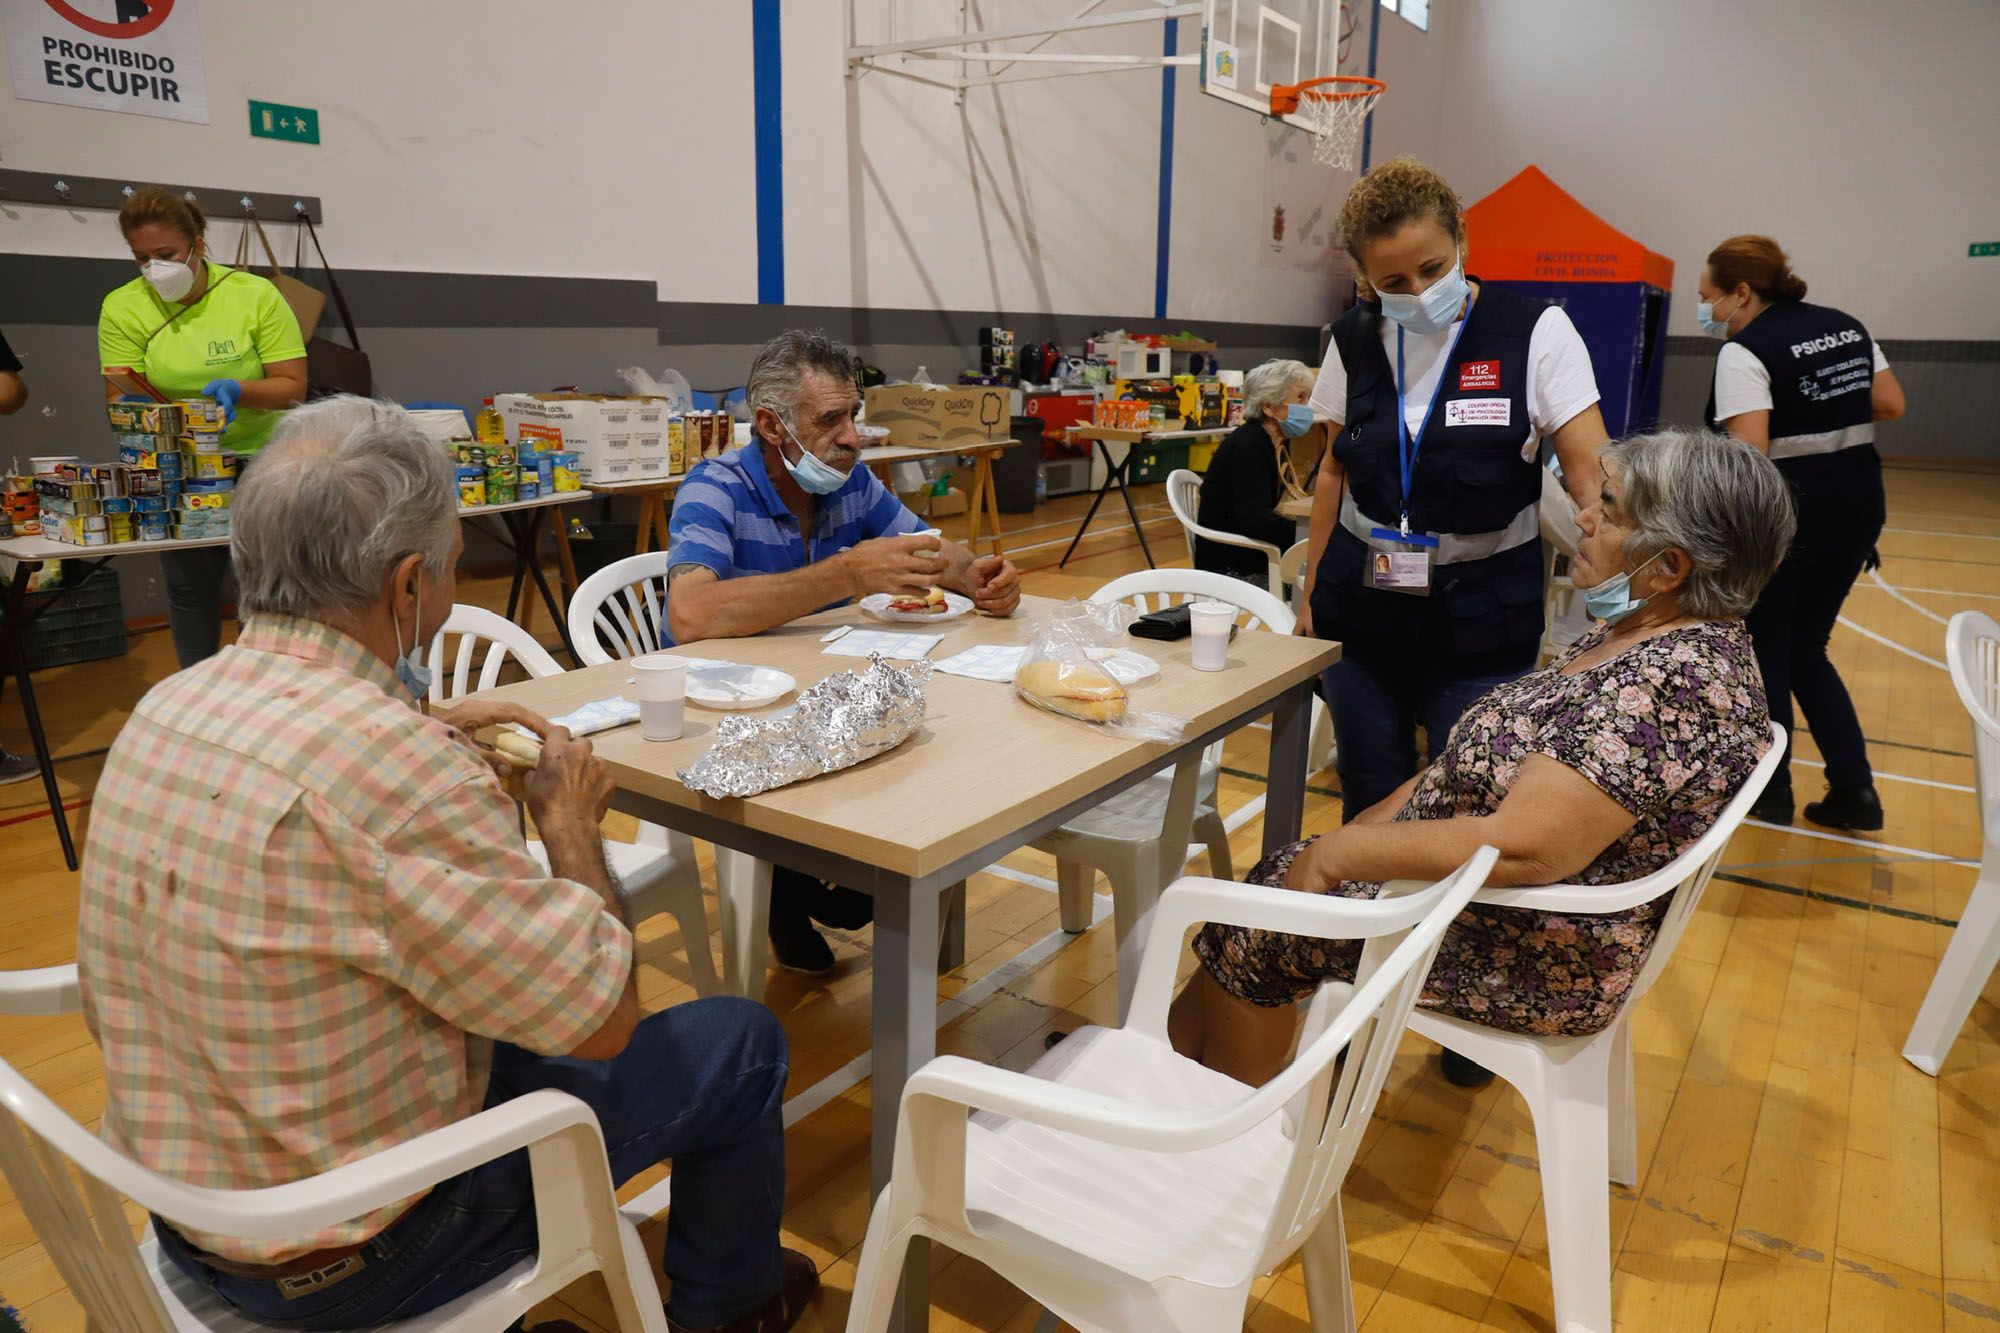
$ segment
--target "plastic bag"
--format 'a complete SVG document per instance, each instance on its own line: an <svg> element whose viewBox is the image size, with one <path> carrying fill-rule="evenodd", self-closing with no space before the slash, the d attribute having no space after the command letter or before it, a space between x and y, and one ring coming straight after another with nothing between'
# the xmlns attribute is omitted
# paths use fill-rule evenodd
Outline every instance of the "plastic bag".
<svg viewBox="0 0 2000 1333"><path fill-rule="evenodd" d="M1092 655L1114 652L1139 611L1126 603L1092 603L1071 598L1031 626L1028 650L1013 680L1017 695L1041 709L1101 726L1124 738L1171 743L1181 740L1188 725L1187 719L1167 713L1131 709L1127 692Z"/></svg>
<svg viewBox="0 0 2000 1333"><path fill-rule="evenodd" d="M664 398L668 400L670 410L683 411L690 410L693 405L691 384L681 373L670 368L662 370L657 377L637 366L619 369L618 374L632 394Z"/></svg>

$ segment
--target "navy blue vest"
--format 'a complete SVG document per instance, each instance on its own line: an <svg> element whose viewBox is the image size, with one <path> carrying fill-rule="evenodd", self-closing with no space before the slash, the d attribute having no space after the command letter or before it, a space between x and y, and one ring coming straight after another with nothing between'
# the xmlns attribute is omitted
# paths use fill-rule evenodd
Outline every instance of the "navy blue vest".
<svg viewBox="0 0 2000 1333"><path fill-rule="evenodd" d="M1798 301L1773 303L1730 340L1753 353L1769 372L1772 403L1768 428L1772 457L1781 461L1788 455L1783 442L1794 437L1853 431L1855 445L1872 441L1872 422L1873 342L1863 325L1842 311ZM1705 417L1711 429L1718 428L1712 382Z"/></svg>
<svg viewBox="0 0 2000 1333"><path fill-rule="evenodd" d="M1420 442L1409 502L1412 530L1470 535L1502 529L1524 508L1539 503L1541 483L1538 463L1522 459L1522 449L1532 432L1527 400L1530 338L1546 306L1490 284L1482 284L1453 357L1442 369L1437 406ZM1406 652L1451 657L1455 673L1501 672L1533 663L1543 630L1543 570L1539 537L1489 558L1435 566L1430 597L1376 590L1362 583L1368 548L1362 540L1336 524L1315 575L1311 610L1316 634L1363 653ZM1402 506L1395 370L1382 344L1380 308L1369 303L1350 310L1334 324L1333 337L1348 373L1347 417L1332 449L1345 470L1347 486L1365 518L1395 528ZM1510 403L1505 425L1446 425L1450 403L1496 399Z"/></svg>

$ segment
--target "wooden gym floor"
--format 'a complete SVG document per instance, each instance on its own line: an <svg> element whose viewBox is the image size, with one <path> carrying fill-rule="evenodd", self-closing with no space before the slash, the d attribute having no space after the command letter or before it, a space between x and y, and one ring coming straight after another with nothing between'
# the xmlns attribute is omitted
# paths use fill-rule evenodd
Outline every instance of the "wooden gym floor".
<svg viewBox="0 0 2000 1333"><path fill-rule="evenodd" d="M2000 606L2000 477L1892 468L1882 588L1863 577L1832 644L1862 717L1888 819L1879 837L1750 826L1736 837L1670 969L1636 1014L1642 1184L1611 1191L1618 1326L1634 1330L2000 1330L2000 984L1991 985L1938 1080L1921 1075L1897 1054L1973 880L1979 848L1966 720L1940 662L1944 619L1959 608ZM1433 1047L1409 1037L1345 1194L1358 1312L1367 1331L1551 1328L1551 1307L1533 1132L1520 1099L1503 1083L1465 1093L1436 1076ZM786 1240L822 1264L826 1291L802 1329L840 1330L867 1219L868 1083L855 1063L868 1046L869 934L835 935L842 969L823 983L775 973L765 998L784 1019L793 1051ZM1105 924L1073 939L1058 932L1051 861L1023 850L972 882L966 965L940 981L948 1015L939 1049L1022 1068L1041 1052L1044 1034L1113 1016L1112 945ZM9 934L0 968L36 967L72 959L76 877L65 871L36 785L0 788L0 919ZM92 780L131 703L172 668L166 634L143 632L123 659L48 671L37 678L61 767L65 797L86 836ZM1142 563L1129 523L1107 511L1066 572L1054 568L1083 504L1069 496L1008 522L1010 548L1036 594L1083 594ZM99 1061L79 1019L0 1019L0 1053L86 1122L104 1103ZM0 1294L36 1333L81 1329L82 1318L11 1197L0 1188ZM938 1249L933 1328L1037 1330L1040 1311L983 1267ZM1229 742L1221 794L1239 874L1257 851L1267 733L1251 730ZM670 918L642 927L642 999L652 1009L691 998ZM1309 1326L1296 1267L1261 1281L1249 1329L1301 1333ZM1157 486L1138 491L1156 557L1185 564L1185 550ZM604 1300L583 1283L543 1313L603 1329ZM1308 831L1337 821L1331 772L1309 778ZM1803 801L1819 790L1812 739L1801 736L1795 781ZM462 581L460 599L498 607L503 581ZM0 703L0 744L26 749L17 707Z"/></svg>

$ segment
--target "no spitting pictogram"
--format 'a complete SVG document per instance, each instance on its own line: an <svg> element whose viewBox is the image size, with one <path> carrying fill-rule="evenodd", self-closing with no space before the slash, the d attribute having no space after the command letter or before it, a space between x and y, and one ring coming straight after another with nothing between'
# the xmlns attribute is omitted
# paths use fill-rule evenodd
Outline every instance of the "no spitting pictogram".
<svg viewBox="0 0 2000 1333"><path fill-rule="evenodd" d="M0 0L0 48L4 48L16 98L109 112L208 124L199 0Z"/></svg>
<svg viewBox="0 0 2000 1333"><path fill-rule="evenodd" d="M95 19L83 13L64 0L44 0L49 8L66 21L93 35L106 38L128 40L148 35L160 27L171 14L176 0L112 0L112 6L120 14L145 11L139 16L127 21Z"/></svg>

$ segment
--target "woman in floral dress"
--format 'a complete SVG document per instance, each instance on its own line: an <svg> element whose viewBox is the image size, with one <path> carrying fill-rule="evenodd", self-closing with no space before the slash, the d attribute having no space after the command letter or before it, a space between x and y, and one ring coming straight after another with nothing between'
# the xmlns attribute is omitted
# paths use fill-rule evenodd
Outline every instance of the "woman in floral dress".
<svg viewBox="0 0 2000 1333"><path fill-rule="evenodd" d="M1501 850L1488 885L1617 884L1642 877L1666 865L1707 831L1771 742L1765 697L1743 616L1781 560L1795 525L1790 495L1772 463L1753 448L1715 433L1664 431L1605 447L1599 502L1584 513L1573 578L1602 624L1549 667L1495 688L1467 708L1435 763L1347 826L1272 853L1249 876L1252 882L1352 897L1374 897L1386 879L1441 879L1485 843ZM1615 1017L1651 946L1662 901L1599 917L1471 906L1447 931L1419 1005L1507 1031L1578 1036L1599 1031ZM1174 1004L1169 1030L1176 1049L1249 1084L1262 1083L1284 1066L1293 1036L1293 1004L1329 978L1351 979L1359 945L1211 923L1194 940L1201 967Z"/></svg>

